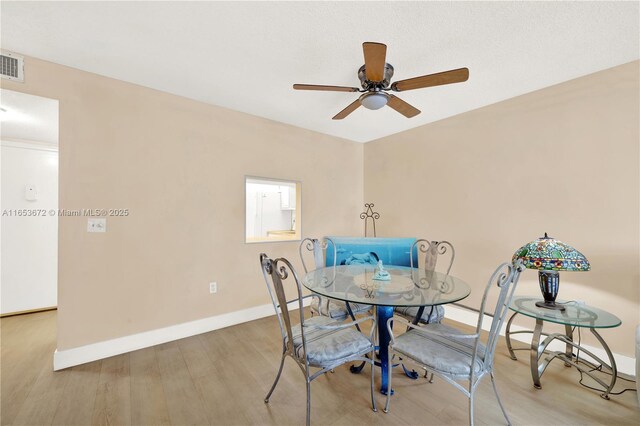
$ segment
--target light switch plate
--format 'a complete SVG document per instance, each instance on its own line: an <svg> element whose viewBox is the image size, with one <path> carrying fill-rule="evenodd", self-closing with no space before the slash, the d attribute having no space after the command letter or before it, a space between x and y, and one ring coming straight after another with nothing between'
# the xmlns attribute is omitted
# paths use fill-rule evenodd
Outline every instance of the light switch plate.
<svg viewBox="0 0 640 426"><path fill-rule="evenodd" d="M29 184L25 186L25 199L28 201L36 201L38 198L38 193L37 188L34 184Z"/></svg>
<svg viewBox="0 0 640 426"><path fill-rule="evenodd" d="M89 218L88 221L87 228L87 232L99 232L103 233L106 232L106 218Z"/></svg>

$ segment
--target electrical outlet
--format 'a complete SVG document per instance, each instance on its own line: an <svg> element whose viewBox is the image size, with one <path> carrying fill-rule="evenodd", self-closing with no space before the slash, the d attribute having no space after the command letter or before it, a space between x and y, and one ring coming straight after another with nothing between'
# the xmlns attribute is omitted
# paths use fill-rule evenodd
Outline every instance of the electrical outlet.
<svg viewBox="0 0 640 426"><path fill-rule="evenodd" d="M217 282L213 282L209 283L209 290L211 294L217 293Z"/></svg>
<svg viewBox="0 0 640 426"><path fill-rule="evenodd" d="M106 218L90 218L89 220L88 218L87 228L87 232L97 232L102 233L106 232L106 228L107 224L106 222Z"/></svg>

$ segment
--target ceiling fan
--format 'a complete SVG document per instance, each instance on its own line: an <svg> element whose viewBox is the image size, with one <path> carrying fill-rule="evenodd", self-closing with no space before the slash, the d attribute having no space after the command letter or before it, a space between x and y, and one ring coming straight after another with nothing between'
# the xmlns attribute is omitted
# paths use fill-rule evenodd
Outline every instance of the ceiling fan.
<svg viewBox="0 0 640 426"><path fill-rule="evenodd" d="M358 77L361 83L362 89L356 87L298 84L293 85L294 90L308 90L354 92L362 92L361 96L333 117L335 121L346 117L361 105L372 110L379 109L387 105L408 118L418 115L421 111L401 99L387 92L391 91L397 92L468 81L469 71L467 67L398 81L391 83L391 78L394 72L394 67L386 62L386 44L371 42L364 42L363 47L365 63L358 71Z"/></svg>

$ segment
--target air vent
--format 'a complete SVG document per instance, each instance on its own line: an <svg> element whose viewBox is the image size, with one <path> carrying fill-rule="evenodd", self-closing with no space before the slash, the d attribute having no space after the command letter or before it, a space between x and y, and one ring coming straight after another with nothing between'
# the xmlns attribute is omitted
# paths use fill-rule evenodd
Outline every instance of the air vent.
<svg viewBox="0 0 640 426"><path fill-rule="evenodd" d="M15 81L24 82L24 61L23 57L10 53L6 52L2 52L0 56L1 62L1 77L4 78Z"/></svg>

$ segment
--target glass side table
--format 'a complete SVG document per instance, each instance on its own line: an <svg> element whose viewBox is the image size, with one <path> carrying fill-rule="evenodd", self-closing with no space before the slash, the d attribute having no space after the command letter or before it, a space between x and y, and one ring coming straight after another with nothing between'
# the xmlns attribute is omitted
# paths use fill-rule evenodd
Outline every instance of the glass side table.
<svg viewBox="0 0 640 426"><path fill-rule="evenodd" d="M596 329L618 327L622 321L614 315L601 309L574 302L563 302L566 309L562 311L536 307L535 302L540 301L539 297L522 296L513 298L510 308L514 312L507 323L505 335L507 347L512 359L516 361L515 350L530 350L530 365L533 382L536 388L541 389L541 377L549 363L554 359L561 359L567 367L573 366L599 383L605 390L600 396L607 400L616 382L617 370L615 360L608 346ZM607 363L577 343L573 339L573 332L576 327L588 328L601 344L609 359ZM581 358L580 362L586 364L587 368L579 363L574 348L586 354L611 371L611 380L608 384L594 375L591 371L595 366ZM534 330L510 331L511 325L518 313L536 319L536 324ZM511 335L529 332L533 334L530 348L513 348L511 344ZM543 333L543 325L545 321L564 325L565 333ZM554 339L565 343L565 351L551 351L546 348ZM541 336L545 336L545 340L541 342ZM540 360L546 354L545 358Z"/></svg>

